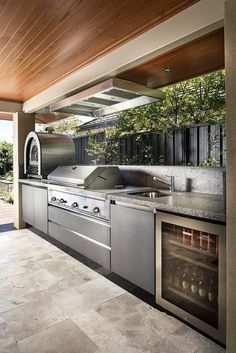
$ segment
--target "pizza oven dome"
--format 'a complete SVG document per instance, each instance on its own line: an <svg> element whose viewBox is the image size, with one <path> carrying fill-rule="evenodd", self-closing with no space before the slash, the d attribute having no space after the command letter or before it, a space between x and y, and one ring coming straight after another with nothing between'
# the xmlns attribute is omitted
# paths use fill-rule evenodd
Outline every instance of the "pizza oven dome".
<svg viewBox="0 0 236 353"><path fill-rule="evenodd" d="M24 173L28 175L28 176L40 178L46 177L51 172L59 165L66 165L73 164L75 160L75 148L73 140L69 135L58 134L38 133L31 131L28 135L25 141L24 152Z"/></svg>

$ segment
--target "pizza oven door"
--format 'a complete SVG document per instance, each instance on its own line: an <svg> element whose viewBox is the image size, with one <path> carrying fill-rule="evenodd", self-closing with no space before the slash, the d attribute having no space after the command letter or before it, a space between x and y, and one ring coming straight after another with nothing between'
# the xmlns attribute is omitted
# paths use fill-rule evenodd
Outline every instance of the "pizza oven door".
<svg viewBox="0 0 236 353"><path fill-rule="evenodd" d="M35 134L35 136L32 134L29 139L28 137L25 144L24 157L24 173L28 175L29 176L40 177L42 173L41 172L41 151L40 144L39 140Z"/></svg>

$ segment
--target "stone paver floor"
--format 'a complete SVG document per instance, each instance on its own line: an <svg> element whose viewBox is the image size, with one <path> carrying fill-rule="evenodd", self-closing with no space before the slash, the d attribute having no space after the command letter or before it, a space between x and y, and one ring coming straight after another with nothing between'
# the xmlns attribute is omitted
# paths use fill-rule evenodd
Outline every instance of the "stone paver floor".
<svg viewBox="0 0 236 353"><path fill-rule="evenodd" d="M24 230L2 233L0 237L0 353L223 353L225 350L179 321L155 309L75 259L29 230Z"/></svg>

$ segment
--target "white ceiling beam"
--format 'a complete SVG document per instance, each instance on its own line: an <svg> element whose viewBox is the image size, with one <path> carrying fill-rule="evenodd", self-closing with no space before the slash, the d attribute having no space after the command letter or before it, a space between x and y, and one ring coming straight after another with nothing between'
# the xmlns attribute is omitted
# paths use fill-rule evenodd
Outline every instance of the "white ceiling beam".
<svg viewBox="0 0 236 353"><path fill-rule="evenodd" d="M84 88L118 74L123 71L142 63L186 43L215 30L223 26L224 12L224 0L201 0L191 6L160 24L102 57L94 62L75 72L24 102L22 111L30 113L42 108L60 99L65 98L68 93L76 89Z"/></svg>

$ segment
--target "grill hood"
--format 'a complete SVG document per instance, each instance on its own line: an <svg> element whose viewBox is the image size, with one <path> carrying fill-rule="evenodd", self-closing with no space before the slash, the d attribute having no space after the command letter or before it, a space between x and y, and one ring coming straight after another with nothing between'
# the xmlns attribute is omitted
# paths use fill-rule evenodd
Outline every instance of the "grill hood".
<svg viewBox="0 0 236 353"><path fill-rule="evenodd" d="M59 166L52 172L48 176L49 183L53 183L65 185L85 187L83 188L87 189L109 189L122 184L122 177L119 168L116 166L90 166L73 165L69 166Z"/></svg>
<svg viewBox="0 0 236 353"><path fill-rule="evenodd" d="M62 112L76 115L96 117L97 118L118 113L118 112L144 105L152 103L165 98L165 95L162 91L151 89L143 85L118 78L111 78L94 86L79 92L51 105L49 110L52 112Z"/></svg>

